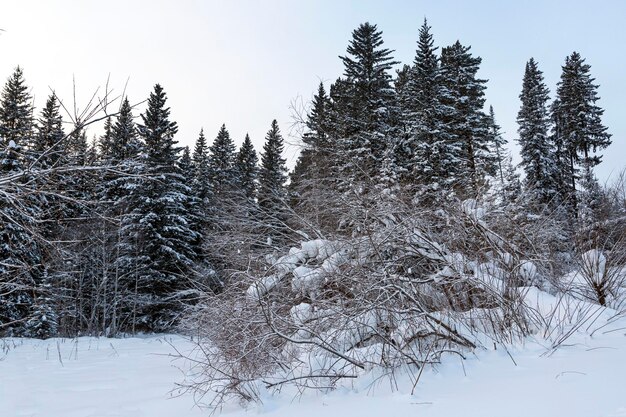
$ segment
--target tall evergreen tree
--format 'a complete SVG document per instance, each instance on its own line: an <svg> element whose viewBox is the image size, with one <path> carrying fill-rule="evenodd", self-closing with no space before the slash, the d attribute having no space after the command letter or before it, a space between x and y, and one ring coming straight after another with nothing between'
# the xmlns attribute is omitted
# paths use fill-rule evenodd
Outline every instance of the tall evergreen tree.
<svg viewBox="0 0 626 417"><path fill-rule="evenodd" d="M488 124L488 119L482 110L485 102L484 93L486 80L476 78L482 58L472 56L470 49L458 41L451 46L443 48L441 57L442 81L446 90L442 103L450 109L444 120L448 134L446 150L441 156L444 160L440 161L447 169L458 193L462 196L476 197L484 183L485 175L493 173L495 169L494 159L489 145Z"/></svg>
<svg viewBox="0 0 626 417"><path fill-rule="evenodd" d="M342 92L334 91L341 95L342 116L341 125L341 158L349 181L368 176L374 178L381 167L387 147L393 145L393 139L390 132L395 109L395 93L391 85L390 70L395 63L391 55L393 51L383 47L382 32L377 29L376 25L364 23L354 30L347 51L348 55L340 57L344 65L345 82L342 86Z"/></svg>
<svg viewBox="0 0 626 417"><path fill-rule="evenodd" d="M4 141L0 145L6 146L12 141L25 151L32 144L33 128L33 113L32 98L28 92L28 88L25 82L22 69L18 66L6 83L3 89L0 100L0 137Z"/></svg>
<svg viewBox="0 0 626 417"><path fill-rule="evenodd" d="M496 123L494 108L490 104L488 118L488 133L489 141L493 150L493 155L497 165L497 170L496 174L502 181L504 177L503 166L503 162L505 158L504 151L504 147L507 143L506 139L502 136L501 127Z"/></svg>
<svg viewBox="0 0 626 417"><path fill-rule="evenodd" d="M210 203L210 198L212 194L211 189L211 183L208 148L205 136L202 128L201 130L195 144L192 156L193 176L192 188L197 198L201 201L205 211Z"/></svg>
<svg viewBox="0 0 626 417"><path fill-rule="evenodd" d="M575 208L578 203L576 193L576 180L581 177L584 188L593 188L593 167L600 163L602 157L596 152L607 147L611 142L611 137L601 120L604 110L595 104L599 99L597 92L598 85L594 84L595 79L590 76L590 67L578 52L573 52L566 60L562 70L561 78L557 86L557 99L553 108L553 117L558 123L555 140L558 146L562 147L565 160L569 165L569 169L564 169L565 182L570 186L564 191ZM583 170L582 175L578 175L579 170Z"/></svg>
<svg viewBox="0 0 626 417"><path fill-rule="evenodd" d="M113 122L110 116L105 119L104 128L104 132L97 142L97 148L99 152L100 160L107 161L110 157L112 153L112 126Z"/></svg>
<svg viewBox="0 0 626 417"><path fill-rule="evenodd" d="M224 123L220 129L216 138L209 149L210 152L209 159L210 181L216 200L232 197L233 192L236 190L237 179L236 158L236 148Z"/></svg>
<svg viewBox="0 0 626 417"><path fill-rule="evenodd" d="M313 97L311 108L307 116L306 125L307 130L302 136L303 147L293 170L290 175L291 179L289 187L292 197L301 196L296 198L299 202L303 195L310 191L311 187L325 186L329 175L330 149L329 135L330 131L329 124L330 100L323 85L320 81L317 92Z"/></svg>
<svg viewBox="0 0 626 417"><path fill-rule="evenodd" d="M414 62L408 74L408 81L401 98L403 119L405 120L406 129L398 151L402 153L398 160L405 182L416 182L430 186L436 189L446 185L451 165L455 164L453 157L459 152L453 147L454 143L444 125L447 107L442 104L445 93L439 61L431 32L431 28L425 20L419 31L418 45ZM447 160L452 157L452 161Z"/></svg>
<svg viewBox="0 0 626 417"><path fill-rule="evenodd" d="M258 202L264 216L264 223L265 228L264 232L268 237L280 239L284 231L284 227L286 220L285 208L287 203L286 199L287 195L285 184L287 180L287 174L286 161L282 156L284 148L284 141L279 129L277 121L273 120L270 129L266 135L265 142L261 156L261 164L259 172L259 183Z"/></svg>
<svg viewBox="0 0 626 417"><path fill-rule="evenodd" d="M535 61L532 57L526 65L523 81L522 91L520 95L521 105L517 118L519 139L522 160L521 165L524 170L526 187L531 190L537 202L543 204L554 203L558 204L557 198L557 185L555 181L556 166L554 145L551 141L549 134L548 90L543 80L543 75Z"/></svg>
<svg viewBox="0 0 626 417"><path fill-rule="evenodd" d="M104 183L103 188L104 194L101 199L108 201L107 214L116 218L125 212L126 200L137 186L139 181L137 177L141 168L139 160L143 146L138 136L136 126L133 120L132 109L126 97L121 106L120 110L114 122L108 117L105 123L105 131L99 142L100 156L105 165L111 165L116 167L114 172L106 172L103 178Z"/></svg>
<svg viewBox="0 0 626 417"><path fill-rule="evenodd" d="M56 97L53 93L48 98L38 121L38 131L33 149L38 167L47 168L58 166L66 156L66 141L64 141L65 135L63 128L63 121L60 112L60 106Z"/></svg>
<svg viewBox="0 0 626 417"><path fill-rule="evenodd" d="M237 155L237 168L240 188L243 192L245 196L249 201L253 201L256 199L258 186L258 157L248 134L247 133Z"/></svg>
<svg viewBox="0 0 626 417"><path fill-rule="evenodd" d="M3 196L0 200L0 335L14 335L37 336L28 328L42 324L41 317L35 317L32 310L39 291L40 278L42 270L40 247L36 242L36 231L32 229L38 218L37 206L19 194L22 181L6 185L3 189ZM21 151L20 147L13 139L0 147L0 177L16 174L23 169ZM53 320L52 314L49 320Z"/></svg>
<svg viewBox="0 0 626 417"><path fill-rule="evenodd" d="M132 320L141 329L158 331L169 328L175 323L179 313L179 303L184 294L195 256L193 244L197 237L195 232L190 229L187 208L190 190L184 183L184 178L178 165L178 155L180 151L174 138L178 128L176 123L170 120L170 109L166 105L167 97L162 87L157 84L149 97L146 112L141 115L143 124L138 127L138 132L145 144L143 180L134 194L122 223L122 235L126 237L122 250L121 266L125 272L127 286L135 292L135 306L131 312Z"/></svg>
<svg viewBox="0 0 626 417"><path fill-rule="evenodd" d="M119 163L122 161L136 159L140 154L142 150L142 144L138 137L135 123L133 122L132 108L127 97L125 98L120 108L120 110L115 122L111 127L111 135L112 139L109 157L113 163Z"/></svg>

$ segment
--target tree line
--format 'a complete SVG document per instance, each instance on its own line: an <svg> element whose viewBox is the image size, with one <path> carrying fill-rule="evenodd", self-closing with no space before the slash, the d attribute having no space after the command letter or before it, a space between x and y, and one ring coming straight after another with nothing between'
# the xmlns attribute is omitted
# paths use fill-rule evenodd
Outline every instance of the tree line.
<svg viewBox="0 0 626 417"><path fill-rule="evenodd" d="M291 174L283 157L284 140L276 120L272 122L259 158L247 134L239 150L223 124L210 145L202 129L192 149L179 146L164 89L157 84L147 100L147 109L137 119L129 99L124 96L118 111L104 117L104 134L90 142L84 117L65 123L62 116L63 103L52 93L37 118L21 67L4 84L0 106L0 334L33 337L62 335L165 331L173 329L205 294L219 292L234 281L234 272L245 271L269 253L312 236L369 234L366 209L390 196L409 202L416 211L465 200L488 201L504 210L532 217L551 216L565 225L559 241L566 246L567 238L600 220L608 199L592 172L601 159L599 152L612 142L602 119L596 84L584 59L576 51L567 57L552 103L537 62L531 58L526 65L517 120L523 180L512 163L492 108L485 109L487 80L479 78L481 59L458 41L439 50L426 20L419 30L415 60L392 73L397 64L375 24L365 23L354 30L343 61L344 73L327 88L321 82L303 119L302 150Z"/></svg>

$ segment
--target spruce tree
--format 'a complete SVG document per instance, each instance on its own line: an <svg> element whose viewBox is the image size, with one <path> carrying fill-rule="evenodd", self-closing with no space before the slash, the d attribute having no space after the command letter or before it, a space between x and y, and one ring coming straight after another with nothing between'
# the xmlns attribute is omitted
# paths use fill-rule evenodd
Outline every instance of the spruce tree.
<svg viewBox="0 0 626 417"><path fill-rule="evenodd" d="M390 70L395 63L391 55L393 51L383 47L382 33L374 24L364 23L354 30L347 51L347 56L340 57L344 65L345 83L342 87L342 112L340 144L343 169L348 182L368 178L375 178L381 167L387 148L393 146L392 127L392 121L395 111L395 93L391 85Z"/></svg>
<svg viewBox="0 0 626 417"><path fill-rule="evenodd" d="M209 162L210 182L216 201L231 198L236 189L237 180L236 157L236 148L224 123L220 129L216 138L210 148Z"/></svg>
<svg viewBox="0 0 626 417"><path fill-rule="evenodd" d="M111 135L112 139L110 148L109 159L114 163L119 163L126 160L133 160L137 158L142 150L142 145L137 135L137 131L133 119L132 110L128 98L125 98L120 108L120 110L115 122L111 127Z"/></svg>
<svg viewBox="0 0 626 417"><path fill-rule="evenodd" d="M256 199L258 186L258 157L248 134L247 133L237 155L237 169L239 182L239 186L246 198L248 200L252 202Z"/></svg>
<svg viewBox="0 0 626 417"><path fill-rule="evenodd" d="M25 151L32 145L33 127L33 115L32 98L28 92L28 88L25 82L22 69L18 66L12 75L7 81L3 89L0 100L0 137L3 141L0 145L6 146L11 142L13 142Z"/></svg>
<svg viewBox="0 0 626 417"><path fill-rule="evenodd" d="M569 189L563 190L575 210L578 204L576 193L577 188L576 183L580 177L583 192L594 188L593 168L601 162L601 156L596 152L607 147L611 142L611 137L601 120L604 110L596 104L599 99L597 92L598 85L594 84L595 79L590 76L590 67L578 52L573 52L566 60L562 70L561 78L557 86L557 99L553 108L553 118L558 124L555 141L562 151L565 160L563 164L563 184L567 183ZM565 163L570 166L565 168Z"/></svg>
<svg viewBox="0 0 626 417"><path fill-rule="evenodd" d="M319 186L325 186L328 181L331 145L329 139L330 129L329 125L330 99L327 94L324 85L320 82L317 92L313 97L311 107L306 120L306 130L302 137L303 146L294 168L290 175L290 193L293 200L292 204L296 206L306 199L306 194Z"/></svg>
<svg viewBox="0 0 626 417"><path fill-rule="evenodd" d="M103 193L101 200L106 202L106 211L109 216L118 219L125 211L126 200L137 186L139 181L137 177L141 166L139 160L143 145L138 137L136 126L133 120L132 109L126 97L114 122L110 117L106 119L104 132L99 141L100 156L104 165L109 165L115 168L111 171L105 171L103 178Z"/></svg>
<svg viewBox="0 0 626 417"><path fill-rule="evenodd" d="M192 156L193 179L192 188L196 196L201 202L205 210L210 203L210 199L212 194L211 190L209 157L206 139L202 128L201 130L195 144Z"/></svg>
<svg viewBox="0 0 626 417"><path fill-rule="evenodd" d="M536 203L545 204L558 204L555 177L556 170L555 149L549 135L549 126L550 122L548 110L548 90L543 80L543 75L535 61L532 57L526 65L523 81L522 91L520 95L521 105L517 118L520 150L522 160L521 165L524 170L526 188L530 189Z"/></svg>
<svg viewBox="0 0 626 417"><path fill-rule="evenodd" d="M184 183L189 189L188 197L186 201L186 207L189 229L193 231L195 237L191 242L194 255L193 260L197 266L204 257L204 250L203 245L204 241L203 236L206 223L205 217L206 213L204 210L203 203L193 188L195 178L194 169L194 165L189 147L185 146L181 157L178 162L178 167L184 179Z"/></svg>
<svg viewBox="0 0 626 417"><path fill-rule="evenodd" d="M36 241L36 232L32 227L38 219L39 215L36 205L26 198L22 198L20 191L23 181L7 184L3 189L4 193L0 201L0 335L23 335L32 337L36 335L28 330L27 322L32 319L34 324L41 321L32 315L32 308L39 292L40 279L42 268L42 259L40 249ZM22 161L22 149L13 139L0 147L0 177L13 175L23 170Z"/></svg>
<svg viewBox="0 0 626 417"><path fill-rule="evenodd" d="M126 237L122 247L121 267L124 271L126 285L134 294L133 306L129 319L136 325L133 329L160 331L170 328L176 321L180 311L180 302L188 283L195 256L194 242L198 235L189 227L188 203L190 190L184 183L185 179L178 165L178 155L180 151L174 138L178 128L176 123L170 120L170 110L166 105L167 97L162 87L157 84L149 97L147 110L141 116L143 124L138 126L138 132L145 144L145 153L143 157L143 177L131 199L126 214L123 219L121 234Z"/></svg>
<svg viewBox="0 0 626 417"><path fill-rule="evenodd" d="M447 186L447 177L449 173L450 165L454 165L454 160L444 164L458 152L452 145L454 143L444 125L447 107L441 104L446 92L443 84L439 60L430 27L425 19L419 31L418 45L414 62L408 73L408 78L400 100L402 104L402 114L406 129L398 149L398 165L400 166L404 183L419 183L435 190Z"/></svg>
<svg viewBox="0 0 626 417"><path fill-rule="evenodd" d="M98 286L102 289L103 297L109 298L104 301L109 307L100 315L105 334L114 335L120 330L128 330L129 327L124 328L124 323L128 324L127 312L131 310L134 303L134 282L130 282L129 273L125 265L126 255L122 250L128 242L122 232L122 224L130 214L142 181L143 165L140 159L142 144L138 137L136 126L133 120L132 109L127 98L125 98L116 117L106 119L104 135L99 139L100 158L102 165L110 167L101 172L101 184L98 190L99 202L98 209L100 214L94 222L99 225L93 233L102 242L95 248L99 249L100 266L96 272L99 277Z"/></svg>
<svg viewBox="0 0 626 417"><path fill-rule="evenodd" d="M35 143L33 149L38 166L42 168L48 168L57 166L62 163L66 155L66 144L62 117L60 113L60 106L56 97L53 93L48 98L38 121L38 130Z"/></svg>
<svg viewBox="0 0 626 417"><path fill-rule="evenodd" d="M104 129L104 133L99 139L97 143L97 147L99 152L99 156L102 161L108 162L109 159L111 159L112 150L112 119L110 116L105 119Z"/></svg>
<svg viewBox="0 0 626 417"><path fill-rule="evenodd" d="M494 160L487 163L494 162L496 170L492 173L502 182L504 182L504 173L503 162L505 158L504 147L507 143L506 139L502 135L501 128L496 122L493 106L490 105L488 117L488 142L492 151L492 159Z"/></svg>
<svg viewBox="0 0 626 417"><path fill-rule="evenodd" d="M440 153L441 163L458 193L462 197L477 197L484 182L485 176L494 172L495 166L489 141L488 128L488 119L482 110L485 102L484 93L486 80L476 78L482 58L472 56L470 49L458 41L451 46L443 48L441 56L442 82L446 89L442 104L450 109L444 119L447 136L445 146L445 150Z"/></svg>
<svg viewBox="0 0 626 417"><path fill-rule="evenodd" d="M281 156L284 149L284 141L279 129L277 121L273 120L269 131L266 136L262 154L261 155L261 164L259 172L259 183L258 202L263 215L264 227L263 233L273 240L280 240L284 235L285 231L287 195L285 184L287 180L287 175L286 160Z"/></svg>

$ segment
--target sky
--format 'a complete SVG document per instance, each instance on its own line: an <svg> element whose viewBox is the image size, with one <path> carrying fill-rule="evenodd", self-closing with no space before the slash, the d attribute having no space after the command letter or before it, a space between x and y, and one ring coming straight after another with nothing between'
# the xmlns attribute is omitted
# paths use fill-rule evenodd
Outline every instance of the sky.
<svg viewBox="0 0 626 417"><path fill-rule="evenodd" d="M517 162L516 119L525 63L531 56L537 60L553 97L565 57L576 50L586 59L599 86L600 106L605 109L603 121L613 136L613 144L603 152L603 163L595 170L602 183L626 166L626 119L624 115L626 48L626 0L584 1L475 1L265 0L39 0L0 0L0 67L0 82L9 77L17 65L22 67L39 111L52 88L69 106L73 101L72 85L75 79L77 106L82 109L99 86L101 97L108 78L113 97L126 93L132 104L145 100L157 82L163 86L168 96L172 119L179 123L178 142L192 146L202 127L209 141L214 138L223 122L238 146L248 132L258 152L273 119L277 120L289 144L297 143L293 108L308 104L321 79L327 86L344 72L339 56L344 54L353 30L362 22L375 23L382 32L386 47L394 50L395 59L406 64L414 59L418 29L426 17L438 46L450 45L458 39L483 60L478 76L489 80L486 93L487 105L492 105ZM287 151L288 165L295 164L295 145ZM100 134L97 126L89 134ZM136 116L144 109L138 105Z"/></svg>

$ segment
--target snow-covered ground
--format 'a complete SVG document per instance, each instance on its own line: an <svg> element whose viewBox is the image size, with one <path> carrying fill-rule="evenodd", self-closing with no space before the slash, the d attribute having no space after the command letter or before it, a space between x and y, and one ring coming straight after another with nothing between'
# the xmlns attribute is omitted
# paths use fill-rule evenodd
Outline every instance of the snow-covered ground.
<svg viewBox="0 0 626 417"><path fill-rule="evenodd" d="M389 379L362 378L350 389L341 389L326 395L307 395L299 399L285 394L276 398L267 396L263 404L252 406L247 410L232 406L223 413L232 417L261 414L270 417L398 416L451 417L502 417L509 416L530 417L553 416L582 417L626 417L626 319L621 319L595 332L592 338L588 332L575 334L549 356L546 344L533 339L507 353L504 349L481 350L462 363L457 357L449 356L437 369L424 372L414 394L410 396L411 384L407 375L397 377L398 389L390 389ZM38 340L0 339L0 417L180 417L210 415L210 411L198 409L190 395L173 397L171 393L175 383L181 380L184 363L172 360L173 349L169 342L183 352L191 349L193 344L179 336L156 336L147 338L101 339L90 338ZM602 316L593 326L599 327L606 316Z"/></svg>

